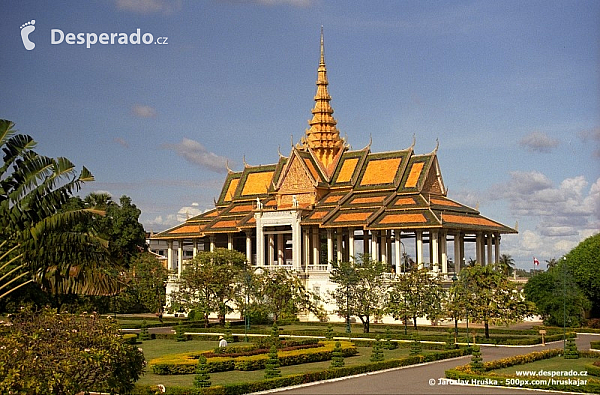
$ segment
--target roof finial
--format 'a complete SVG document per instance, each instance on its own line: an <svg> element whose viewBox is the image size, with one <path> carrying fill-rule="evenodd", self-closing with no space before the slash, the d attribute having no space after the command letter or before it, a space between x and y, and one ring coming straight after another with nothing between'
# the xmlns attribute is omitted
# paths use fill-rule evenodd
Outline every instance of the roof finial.
<svg viewBox="0 0 600 395"><path fill-rule="evenodd" d="M323 25L321 26L320 45L320 65L325 65L324 56L324 42Z"/></svg>

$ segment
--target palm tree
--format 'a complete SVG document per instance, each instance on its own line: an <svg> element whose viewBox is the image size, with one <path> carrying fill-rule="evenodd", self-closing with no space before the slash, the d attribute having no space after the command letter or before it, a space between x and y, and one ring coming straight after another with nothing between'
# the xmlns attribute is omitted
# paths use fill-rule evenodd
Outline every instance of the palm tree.
<svg viewBox="0 0 600 395"><path fill-rule="evenodd" d="M497 269L501 271L504 275L509 276L513 274L515 264L514 259L508 254L501 254L497 265Z"/></svg>
<svg viewBox="0 0 600 395"><path fill-rule="evenodd" d="M0 119L0 145L4 154L0 170L0 299L29 283L38 282L46 288L62 292L97 294L115 293L120 287L118 281L106 271L107 255L101 239L90 233L75 232L71 229L80 221L100 213L96 210L86 209L69 210L63 209L73 193L78 191L85 182L93 181L93 176L84 166L78 174L72 162L65 158L51 158L37 154L33 149L36 144L32 137L16 133L13 122Z"/></svg>
<svg viewBox="0 0 600 395"><path fill-rule="evenodd" d="M556 258L551 258L550 260L546 260L547 265L547 269L550 269L556 266L557 266L558 262Z"/></svg>

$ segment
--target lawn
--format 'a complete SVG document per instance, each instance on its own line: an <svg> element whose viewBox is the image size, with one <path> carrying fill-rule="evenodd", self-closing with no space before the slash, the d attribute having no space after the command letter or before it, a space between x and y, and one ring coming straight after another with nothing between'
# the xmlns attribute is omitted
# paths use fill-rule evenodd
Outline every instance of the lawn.
<svg viewBox="0 0 600 395"><path fill-rule="evenodd" d="M593 358L565 359L561 356L550 358L537 361L521 365L516 365L500 369L493 370L494 373L504 375L515 375L515 371L532 371L539 372L540 370L549 371L568 371L572 370L577 372L586 371L586 365L589 365L598 360Z"/></svg>
<svg viewBox="0 0 600 395"><path fill-rule="evenodd" d="M202 350L211 350L218 344L213 341L197 341L177 342L173 340L158 339L143 342L139 347L143 349L146 361L163 355ZM264 370L250 371L237 371L210 373L212 385L258 381L264 379ZM194 375L157 375L152 373L151 369L147 368L146 374L136 383L150 385L162 384L167 386L193 387ZM330 360L299 365L280 367L282 376L325 370L330 366ZM347 366L368 363L371 355L372 347L358 347L358 355L344 359ZM408 356L410 351L408 348L399 348L395 350L384 350L384 359L393 359ZM234 343L239 346L246 343Z"/></svg>

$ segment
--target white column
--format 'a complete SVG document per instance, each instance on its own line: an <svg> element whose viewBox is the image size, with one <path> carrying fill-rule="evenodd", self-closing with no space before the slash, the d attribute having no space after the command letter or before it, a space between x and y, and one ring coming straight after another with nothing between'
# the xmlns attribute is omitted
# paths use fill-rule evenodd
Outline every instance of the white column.
<svg viewBox="0 0 600 395"><path fill-rule="evenodd" d="M173 242L172 240L168 240L167 259L167 266L168 270L174 270L173 253Z"/></svg>
<svg viewBox="0 0 600 395"><path fill-rule="evenodd" d="M300 214L301 213L297 212L297 216L292 224L292 262L294 269L300 272L302 268L302 240L303 236L302 229L300 223Z"/></svg>
<svg viewBox="0 0 600 395"><path fill-rule="evenodd" d="M210 252L213 252L215 249L215 237L216 236L212 235L210 237Z"/></svg>
<svg viewBox="0 0 600 395"><path fill-rule="evenodd" d="M342 235L343 237L342 229L337 227L336 232L336 240L337 258L338 262L344 261L343 260L342 241Z"/></svg>
<svg viewBox="0 0 600 395"><path fill-rule="evenodd" d="M387 263L388 261L387 240L387 230L382 230L381 233L381 239L380 243L381 253L381 262L383 263Z"/></svg>
<svg viewBox="0 0 600 395"><path fill-rule="evenodd" d="M483 236L481 232L477 232L476 235L476 260L478 264L484 265L483 258Z"/></svg>
<svg viewBox="0 0 600 395"><path fill-rule="evenodd" d="M349 261L353 261L354 255L354 228L348 228L349 233L348 242L348 249Z"/></svg>
<svg viewBox="0 0 600 395"><path fill-rule="evenodd" d="M492 250L493 252L492 237L492 233L488 233L487 238L487 264L491 265L493 262L493 257Z"/></svg>
<svg viewBox="0 0 600 395"><path fill-rule="evenodd" d="M334 259L333 254L333 240L332 229L327 229L327 263L330 264L333 260Z"/></svg>
<svg viewBox="0 0 600 395"><path fill-rule="evenodd" d="M268 239L268 265L270 266L274 264L275 256L275 243L274 236L273 234L269 234L267 235Z"/></svg>
<svg viewBox="0 0 600 395"><path fill-rule="evenodd" d="M370 235L369 231L365 229L363 229L363 253L365 254L369 254L370 249L371 251L369 239Z"/></svg>
<svg viewBox="0 0 600 395"><path fill-rule="evenodd" d="M259 213L255 213L256 231L256 263L255 261L256 266L265 266L265 255L264 238L264 234L262 224L262 215Z"/></svg>
<svg viewBox="0 0 600 395"><path fill-rule="evenodd" d="M184 254L183 247L183 239L179 239L181 240L178 240L178 265L177 269L178 277L181 277L182 270L183 264L183 252Z"/></svg>
<svg viewBox="0 0 600 395"><path fill-rule="evenodd" d="M233 235L232 233L228 233L227 235L228 241L228 250L233 250Z"/></svg>
<svg viewBox="0 0 600 395"><path fill-rule="evenodd" d="M198 239L194 238L193 241L193 257L195 257L197 255L198 251Z"/></svg>
<svg viewBox="0 0 600 395"><path fill-rule="evenodd" d="M431 246L430 248L431 254L430 254L432 259L431 259L433 266L433 272L436 273L439 271L439 255L438 236L438 232L437 230L433 230L431 231L430 232L430 242Z"/></svg>
<svg viewBox="0 0 600 395"><path fill-rule="evenodd" d="M305 266L305 270L308 271L308 265L310 261L310 239L309 228L306 228L302 230L303 238L303 255L302 259Z"/></svg>
<svg viewBox="0 0 600 395"><path fill-rule="evenodd" d="M461 251L461 244L462 240L460 232L456 232L454 236L454 263L455 267L454 271L458 274L460 271L460 267L462 262Z"/></svg>
<svg viewBox="0 0 600 395"><path fill-rule="evenodd" d="M314 265L319 265L320 263L320 256L319 252L320 240L320 231L318 227L314 227L312 231L313 231L313 262Z"/></svg>
<svg viewBox="0 0 600 395"><path fill-rule="evenodd" d="M447 246L447 234L445 231L441 231L443 232L440 232L440 243L441 255L442 273L447 275L448 271L448 267Z"/></svg>
<svg viewBox="0 0 600 395"><path fill-rule="evenodd" d="M284 265L285 263L284 250L284 235L280 233L281 234L277 234L277 259L278 265Z"/></svg>
<svg viewBox="0 0 600 395"><path fill-rule="evenodd" d="M372 238L371 239L371 259L375 261L378 261L378 235L377 231L371 231Z"/></svg>
<svg viewBox="0 0 600 395"><path fill-rule="evenodd" d="M252 246L251 231L247 231L245 232L246 240L246 259L248 263L248 264L252 265Z"/></svg>
<svg viewBox="0 0 600 395"><path fill-rule="evenodd" d="M394 235L395 257L395 264L396 272L397 274L401 273L401 262L402 258L401 243L401 230L397 229L395 230L394 231Z"/></svg>
<svg viewBox="0 0 600 395"><path fill-rule="evenodd" d="M416 261L418 269L422 269L423 267L423 246L422 231L418 230L416 232L415 230L416 240Z"/></svg>
<svg viewBox="0 0 600 395"><path fill-rule="evenodd" d="M500 255L500 241L501 237L499 233L496 233L495 236L495 263L499 263Z"/></svg>

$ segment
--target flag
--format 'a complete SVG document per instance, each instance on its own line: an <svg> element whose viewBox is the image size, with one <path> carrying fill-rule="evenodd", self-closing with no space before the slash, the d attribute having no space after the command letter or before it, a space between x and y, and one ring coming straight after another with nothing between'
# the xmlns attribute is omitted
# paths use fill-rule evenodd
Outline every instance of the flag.
<svg viewBox="0 0 600 395"><path fill-rule="evenodd" d="M534 257L533 256L533 261L534 265L539 266L539 260Z"/></svg>

